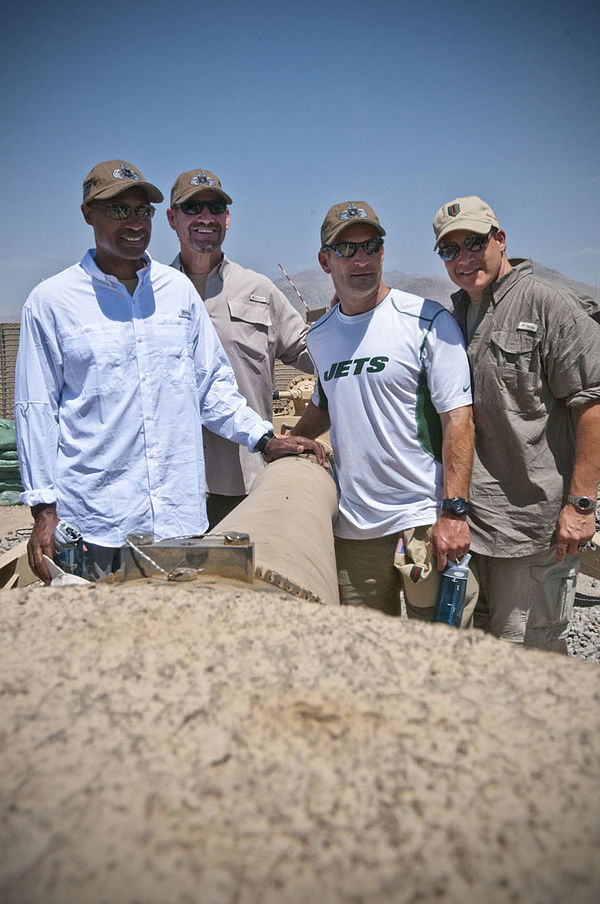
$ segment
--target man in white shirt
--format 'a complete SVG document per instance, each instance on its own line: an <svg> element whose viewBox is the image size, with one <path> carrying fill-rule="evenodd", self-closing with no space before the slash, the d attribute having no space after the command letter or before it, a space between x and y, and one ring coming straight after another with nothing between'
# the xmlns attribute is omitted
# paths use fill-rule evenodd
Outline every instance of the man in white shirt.
<svg viewBox="0 0 600 904"><path fill-rule="evenodd" d="M251 407L267 420L272 419L273 371L276 358L311 374L314 368L306 349L307 324L282 293L266 276L232 262L223 254L222 245L229 227L231 197L223 189L218 177L207 170L195 169L179 175L171 189L171 205L167 211L168 222L177 233L181 250L171 265L188 276L200 295L234 371L239 390ZM254 479L264 465L260 456L252 455L243 447L227 439L204 430L204 449L208 493L207 506L210 525L214 526L246 496Z"/></svg>
<svg viewBox="0 0 600 904"><path fill-rule="evenodd" d="M61 517L79 527L87 548L88 574L98 577L118 568L119 549L130 531L151 532L156 539L201 533L207 528L202 425L271 459L309 448L324 462L324 454L319 444L274 438L271 424L250 409L236 388L235 377L205 309L188 278L152 260L146 251L151 235L152 202L163 201L162 193L130 164L117 159L96 165L84 180L82 214L94 231L95 245L79 263L36 286L23 309L15 388L15 416L20 467L25 490L21 501L31 506L35 522L29 546L29 563L36 574L46 582L50 580L42 555L53 556L55 527Z"/></svg>
<svg viewBox="0 0 600 904"><path fill-rule="evenodd" d="M338 302L309 329L307 343L318 379L312 402L292 432L315 437L330 428L340 494L339 517L335 530L338 579L342 603L365 604L394 615L399 613L399 592L402 581L410 616L432 619L440 571L449 559L461 557L469 548L469 530L466 522L468 490L473 451L473 432L469 370L462 337L451 315L438 303L385 287L382 276L384 230L374 210L365 202L342 202L329 209L321 229L320 265L332 278Z"/></svg>

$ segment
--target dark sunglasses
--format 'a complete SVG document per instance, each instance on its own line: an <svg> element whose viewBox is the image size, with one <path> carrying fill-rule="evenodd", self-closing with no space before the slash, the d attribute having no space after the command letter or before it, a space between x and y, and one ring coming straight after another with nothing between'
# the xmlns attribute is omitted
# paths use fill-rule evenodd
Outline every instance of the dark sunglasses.
<svg viewBox="0 0 600 904"><path fill-rule="evenodd" d="M382 247L384 243L383 238L376 238L360 242L354 242L348 241L330 245L325 245L324 249L333 250L338 257L350 258L354 256L360 248L367 254L371 255L379 251Z"/></svg>
<svg viewBox="0 0 600 904"><path fill-rule="evenodd" d="M92 206L100 209L108 218L116 220L125 220L130 216L133 210L135 214L139 219L148 220L154 216L155 208L150 204L141 204L134 207L124 202L110 202L106 203L92 202Z"/></svg>
<svg viewBox="0 0 600 904"><path fill-rule="evenodd" d="M479 252L485 249L492 235L492 230L487 234L472 234L467 236L464 240L463 245L468 251L475 252ZM439 248L438 253L443 261L451 261L457 258L460 253L461 244L453 242Z"/></svg>
<svg viewBox="0 0 600 904"><path fill-rule="evenodd" d="M206 207L212 215L221 215L227 210L227 204L223 199L207 200L199 200L191 199L180 204L176 207L181 210L187 215L194 216L200 214L202 210Z"/></svg>

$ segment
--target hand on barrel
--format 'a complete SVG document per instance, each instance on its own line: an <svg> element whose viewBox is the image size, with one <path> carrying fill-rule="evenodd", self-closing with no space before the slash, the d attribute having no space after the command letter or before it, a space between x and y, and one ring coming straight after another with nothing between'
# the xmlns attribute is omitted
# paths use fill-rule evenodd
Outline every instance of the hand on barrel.
<svg viewBox="0 0 600 904"><path fill-rule="evenodd" d="M318 463L325 468L329 467L325 449L320 443L302 436L280 435L276 435L267 442L264 450L263 455L267 462L271 462L282 457L292 455L299 455L303 453L311 453L315 455Z"/></svg>

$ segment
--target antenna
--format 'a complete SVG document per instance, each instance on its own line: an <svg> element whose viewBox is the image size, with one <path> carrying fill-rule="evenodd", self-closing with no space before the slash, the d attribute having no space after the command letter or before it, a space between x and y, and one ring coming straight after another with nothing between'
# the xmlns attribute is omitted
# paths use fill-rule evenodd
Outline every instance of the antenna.
<svg viewBox="0 0 600 904"><path fill-rule="evenodd" d="M278 264L279 267L290 284L304 305L307 312L310 312L310 309L300 292L297 288L292 281L290 277L282 265Z"/></svg>

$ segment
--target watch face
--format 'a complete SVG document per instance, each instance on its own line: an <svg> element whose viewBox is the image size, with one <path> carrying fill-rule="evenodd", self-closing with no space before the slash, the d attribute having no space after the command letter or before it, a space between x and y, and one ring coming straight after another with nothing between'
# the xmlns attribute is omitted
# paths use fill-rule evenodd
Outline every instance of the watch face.
<svg viewBox="0 0 600 904"><path fill-rule="evenodd" d="M469 507L467 501L458 496L451 499L443 500L442 507L445 510L457 515L462 515L467 513Z"/></svg>
<svg viewBox="0 0 600 904"><path fill-rule="evenodd" d="M585 496L574 496L569 493L567 501L573 505L583 513L588 513L593 511L595 507L595 500Z"/></svg>

